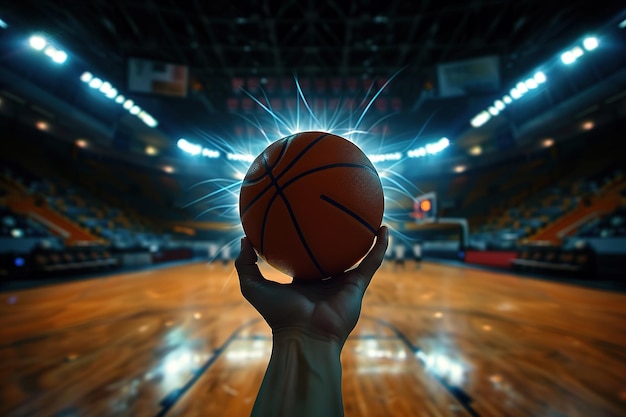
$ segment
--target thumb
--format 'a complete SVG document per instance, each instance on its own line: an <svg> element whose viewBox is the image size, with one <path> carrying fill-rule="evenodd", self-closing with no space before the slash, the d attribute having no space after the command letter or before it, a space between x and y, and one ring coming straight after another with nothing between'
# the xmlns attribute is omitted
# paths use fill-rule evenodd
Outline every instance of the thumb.
<svg viewBox="0 0 626 417"><path fill-rule="evenodd" d="M374 274L380 266L382 264L388 244L388 230L386 226L382 226L378 231L376 241L374 245L368 254L354 270L352 275L362 284L363 291L368 286Z"/></svg>
<svg viewBox="0 0 626 417"><path fill-rule="evenodd" d="M239 276L241 292L248 299L253 294L255 289L266 282L259 269L257 263L257 255L251 243L247 237L241 238L241 250L239 255L235 262L235 267Z"/></svg>

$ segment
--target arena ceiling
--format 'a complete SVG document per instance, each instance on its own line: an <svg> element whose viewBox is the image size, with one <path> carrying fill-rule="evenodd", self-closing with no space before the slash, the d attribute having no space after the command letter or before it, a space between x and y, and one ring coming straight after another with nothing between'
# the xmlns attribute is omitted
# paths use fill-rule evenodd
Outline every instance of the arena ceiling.
<svg viewBox="0 0 626 417"><path fill-rule="evenodd" d="M423 91L436 82L437 64L485 56L499 56L501 85L512 82L542 61L559 52L568 42L597 27L623 11L616 1L474 0L419 1L405 0L372 1L256 0L247 1L153 0L140 1L112 0L77 1L24 0L5 3L0 9L3 18L25 33L34 31L48 33L88 64L119 85L125 84L127 57L140 57L188 65L194 90L187 100L151 97L142 97L157 119L168 119L170 131L198 128L223 120L234 77L344 77L386 80L398 73L388 90L400 100L405 118L417 125L427 123L434 133L452 129L459 136L468 126L468 120L479 108L480 97L469 96L445 100L423 100Z"/></svg>

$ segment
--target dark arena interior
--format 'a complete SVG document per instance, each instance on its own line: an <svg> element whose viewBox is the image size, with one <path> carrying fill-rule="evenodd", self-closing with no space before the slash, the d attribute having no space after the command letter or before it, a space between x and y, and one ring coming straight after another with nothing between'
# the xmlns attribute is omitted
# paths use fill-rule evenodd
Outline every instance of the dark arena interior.
<svg viewBox="0 0 626 417"><path fill-rule="evenodd" d="M304 131L332 132L357 144L377 169L384 191L384 223L391 230L387 253L364 296L360 320L341 350L343 403L346 416L618 417L626 414L626 4L617 1L459 0L319 1L23 0L0 3L0 415L12 417L163 416L249 416L272 352L272 330L241 294L235 263L243 234L238 204L239 190L252 160L274 141ZM259 266L268 279L287 284L291 280L260 259Z"/></svg>

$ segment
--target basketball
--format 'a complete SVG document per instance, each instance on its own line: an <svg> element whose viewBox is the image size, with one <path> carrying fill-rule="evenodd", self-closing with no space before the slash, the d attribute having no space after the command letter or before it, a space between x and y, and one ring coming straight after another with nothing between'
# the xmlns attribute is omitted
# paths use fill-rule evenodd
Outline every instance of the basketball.
<svg viewBox="0 0 626 417"><path fill-rule="evenodd" d="M278 270L296 279L309 280L319 280L339 274L350 268L366 255L372 245L383 218L384 204L383 188L376 169L358 146L342 137L329 133L312 131L300 133L280 139L267 147L252 163L242 183L239 200L239 213L244 232L260 256L269 264Z"/></svg>

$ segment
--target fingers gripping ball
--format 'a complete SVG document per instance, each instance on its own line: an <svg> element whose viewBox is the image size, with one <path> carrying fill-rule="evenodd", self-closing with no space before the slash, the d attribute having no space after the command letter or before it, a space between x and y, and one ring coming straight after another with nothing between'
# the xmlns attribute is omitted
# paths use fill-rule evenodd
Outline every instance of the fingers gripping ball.
<svg viewBox="0 0 626 417"><path fill-rule="evenodd" d="M365 154L354 143L333 134L321 132L304 132L278 140L266 148L252 163L242 183L239 205L241 222L246 235L256 250L270 265L288 275L299 279L318 280L338 274L355 265L370 249L382 220L384 208L384 199L382 185L376 170Z"/></svg>

